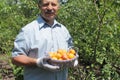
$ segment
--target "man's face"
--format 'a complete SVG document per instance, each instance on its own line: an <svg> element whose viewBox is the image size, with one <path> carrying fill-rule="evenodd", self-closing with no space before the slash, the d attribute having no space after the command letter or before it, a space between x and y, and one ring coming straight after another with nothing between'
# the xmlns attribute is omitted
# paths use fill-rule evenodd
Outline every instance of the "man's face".
<svg viewBox="0 0 120 80"><path fill-rule="evenodd" d="M41 11L41 14L45 20L49 21L54 20L55 17L59 8L59 4L58 0L42 0L42 3L40 7Z"/></svg>

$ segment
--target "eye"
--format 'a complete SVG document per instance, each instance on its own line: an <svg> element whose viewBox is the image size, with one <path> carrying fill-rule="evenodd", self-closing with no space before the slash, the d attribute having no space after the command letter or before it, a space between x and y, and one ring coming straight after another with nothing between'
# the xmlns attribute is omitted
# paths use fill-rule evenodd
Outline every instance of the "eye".
<svg viewBox="0 0 120 80"><path fill-rule="evenodd" d="M58 5L54 3L50 4L53 6L57 6Z"/></svg>
<svg viewBox="0 0 120 80"><path fill-rule="evenodd" d="M43 7L45 7L49 5L49 3L46 3L42 4Z"/></svg>

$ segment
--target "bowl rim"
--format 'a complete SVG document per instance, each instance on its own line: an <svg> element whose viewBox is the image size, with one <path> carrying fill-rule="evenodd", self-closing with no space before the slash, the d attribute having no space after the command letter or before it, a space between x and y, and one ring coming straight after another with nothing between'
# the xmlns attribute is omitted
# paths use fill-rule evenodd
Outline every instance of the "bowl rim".
<svg viewBox="0 0 120 80"><path fill-rule="evenodd" d="M74 61L77 57L76 55L74 58L66 60L55 60L51 58L51 61L54 62L69 62Z"/></svg>

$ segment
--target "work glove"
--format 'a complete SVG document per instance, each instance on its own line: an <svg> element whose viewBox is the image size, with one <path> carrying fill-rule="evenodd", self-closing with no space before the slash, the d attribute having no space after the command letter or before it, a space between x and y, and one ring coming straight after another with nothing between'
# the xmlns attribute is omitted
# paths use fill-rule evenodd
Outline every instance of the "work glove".
<svg viewBox="0 0 120 80"><path fill-rule="evenodd" d="M75 55L77 56L76 59L73 64L73 67L76 67L78 64L78 59L79 55L77 54Z"/></svg>
<svg viewBox="0 0 120 80"><path fill-rule="evenodd" d="M78 64L78 60L75 60L73 66L74 67L76 67Z"/></svg>
<svg viewBox="0 0 120 80"><path fill-rule="evenodd" d="M48 57L40 57L42 58L38 58L36 64L37 62L37 66L40 67L41 67L47 70L54 71L58 71L59 70L59 66L57 66L51 65L48 61L51 59Z"/></svg>

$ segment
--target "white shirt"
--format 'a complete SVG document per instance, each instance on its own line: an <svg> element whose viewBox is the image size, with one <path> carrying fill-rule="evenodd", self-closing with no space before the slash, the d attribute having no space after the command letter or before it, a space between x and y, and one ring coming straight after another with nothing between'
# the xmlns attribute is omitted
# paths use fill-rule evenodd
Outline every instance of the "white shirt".
<svg viewBox="0 0 120 80"><path fill-rule="evenodd" d="M50 26L39 16L37 19L23 27L20 32L17 36L14 42L14 48L12 53L12 57L19 56L17 55L23 54L30 57L34 58L38 58L46 55L47 53L48 52L53 51L57 51L59 49L63 49L68 50L69 47L72 46L72 39L67 29L63 25L59 23L55 20L54 19L54 24L51 26ZM67 73L68 73L66 68L60 71L53 72L46 70L42 68L34 67L25 67L24 70L24 80L67 80Z"/></svg>

